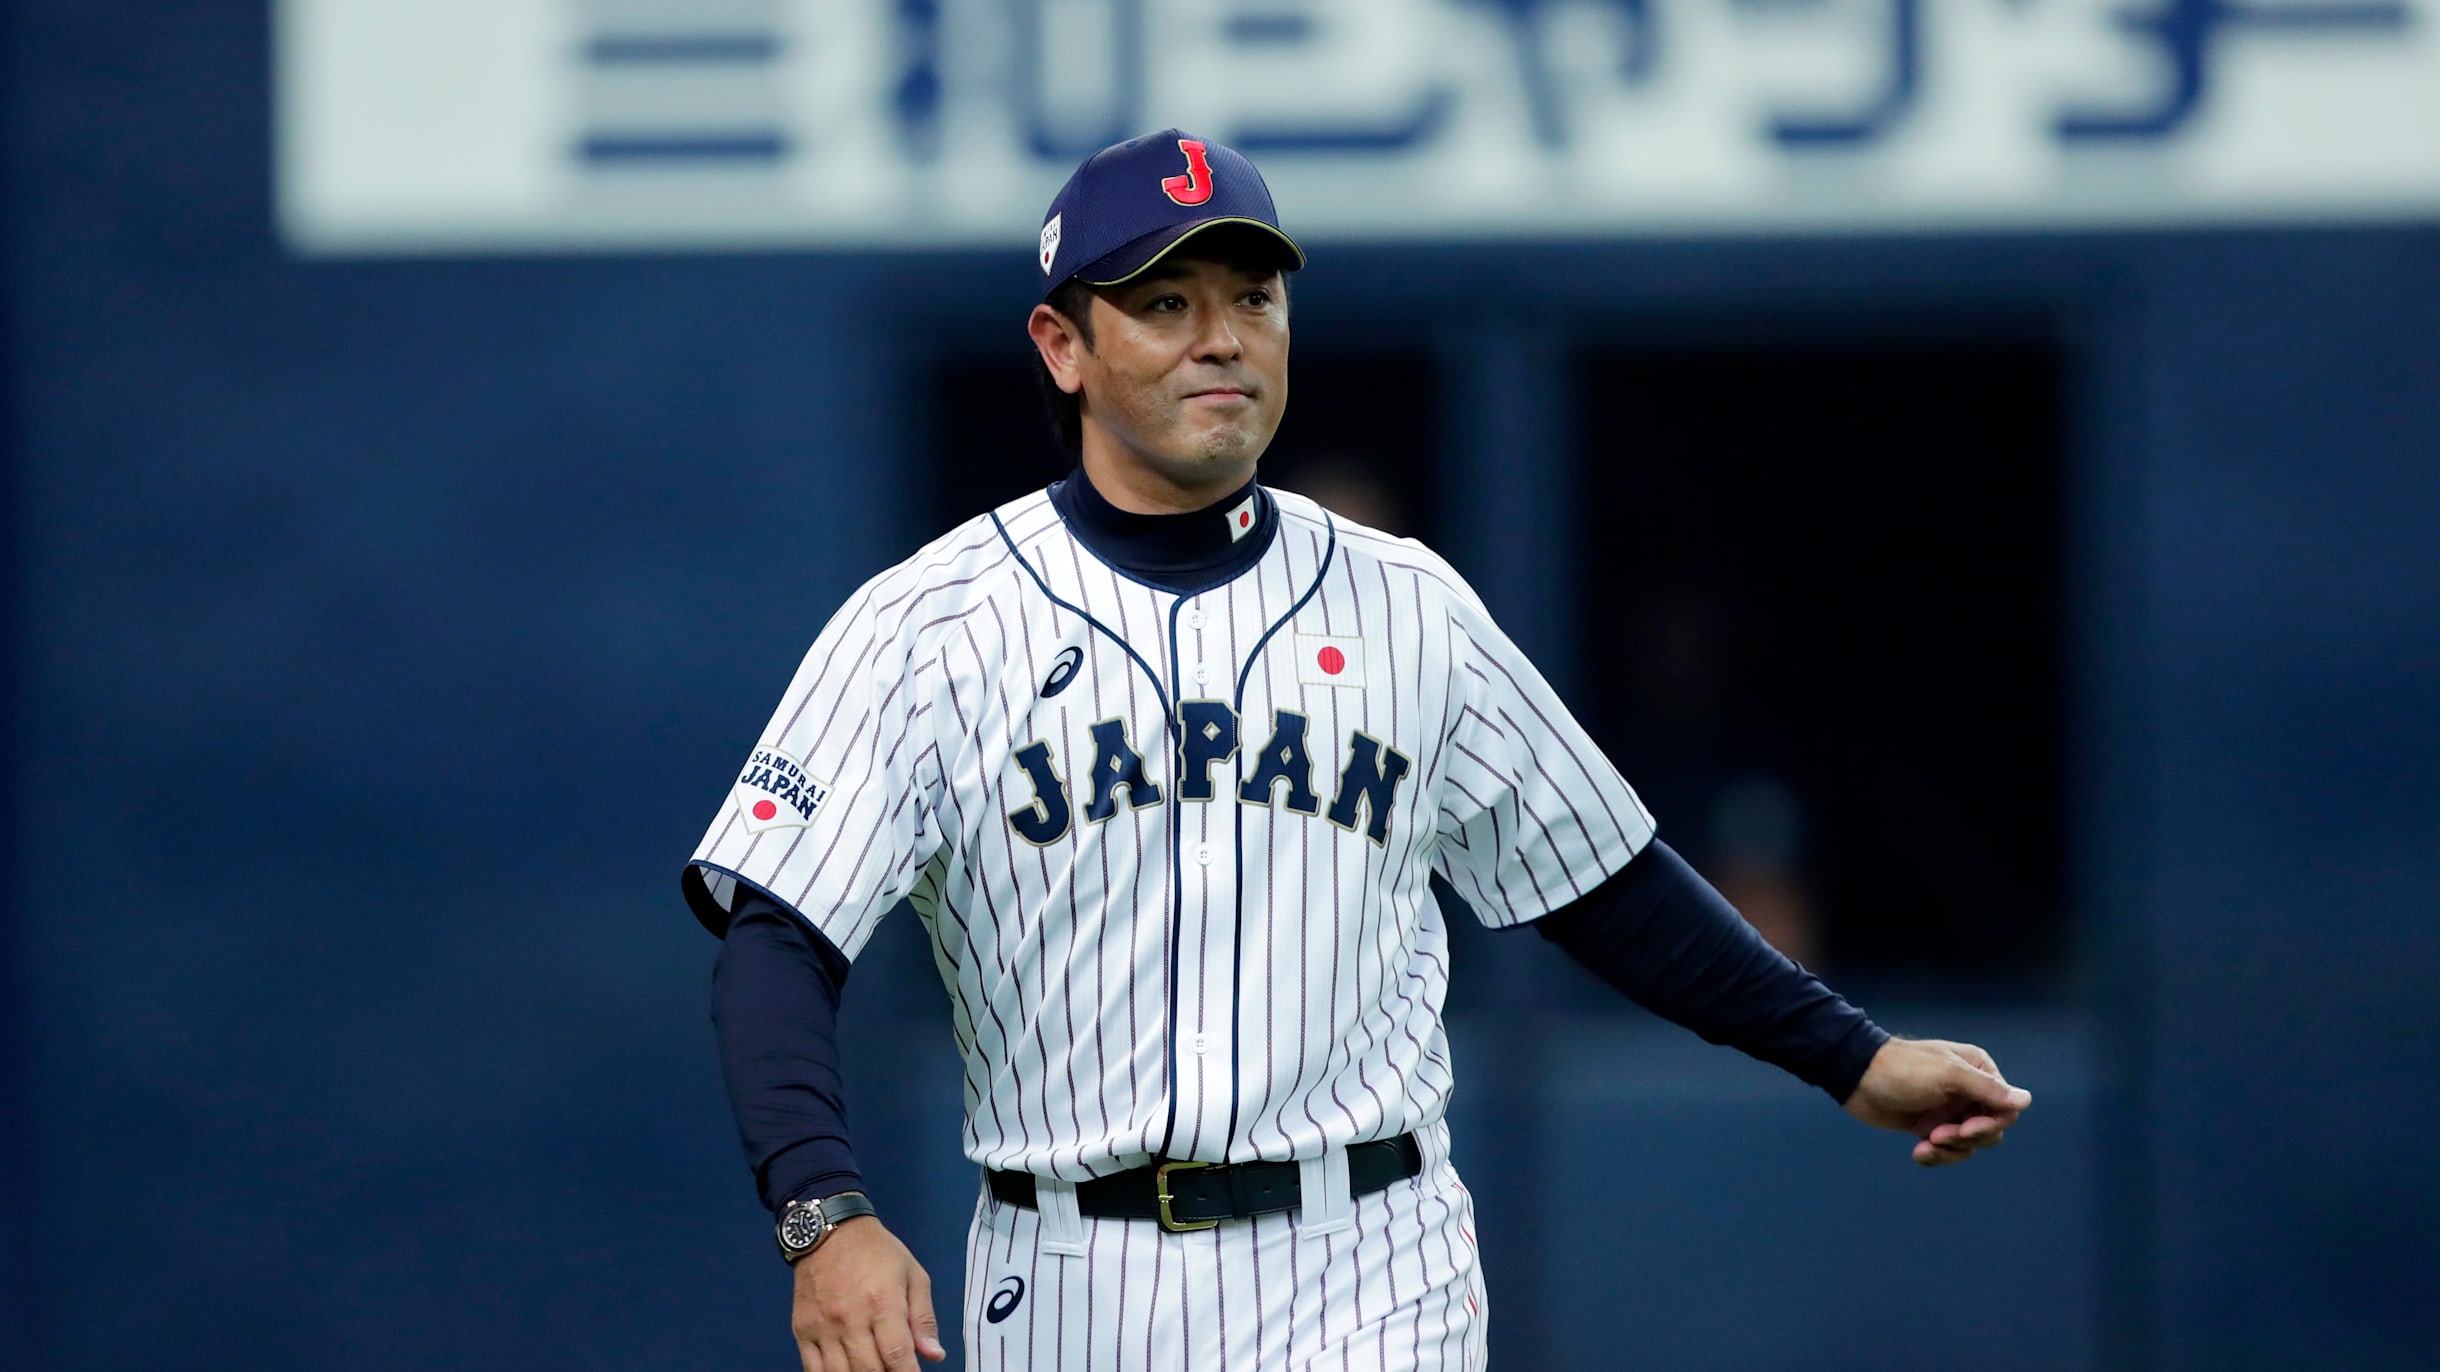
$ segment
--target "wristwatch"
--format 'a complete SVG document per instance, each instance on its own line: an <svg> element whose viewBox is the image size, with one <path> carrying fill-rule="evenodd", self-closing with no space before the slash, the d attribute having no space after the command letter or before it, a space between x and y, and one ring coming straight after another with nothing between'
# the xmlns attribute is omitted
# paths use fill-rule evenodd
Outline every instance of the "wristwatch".
<svg viewBox="0 0 2440 1372"><path fill-rule="evenodd" d="M784 1207L775 1224L775 1236L782 1258L791 1265L812 1252L825 1241L840 1223L852 1218L877 1216L877 1209L862 1192L847 1192L821 1199L791 1201Z"/></svg>

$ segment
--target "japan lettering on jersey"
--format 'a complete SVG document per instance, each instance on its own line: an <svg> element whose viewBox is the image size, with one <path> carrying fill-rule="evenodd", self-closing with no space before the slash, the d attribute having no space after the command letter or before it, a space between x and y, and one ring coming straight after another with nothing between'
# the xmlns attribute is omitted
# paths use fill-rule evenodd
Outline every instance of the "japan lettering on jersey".
<svg viewBox="0 0 2440 1372"><path fill-rule="evenodd" d="M1301 496L1272 492L1281 514L1271 546L1234 580L1190 597L1163 592L1102 565L1039 492L965 525L864 586L816 640L688 868L697 908L723 908L740 880L775 896L853 959L901 897L927 923L965 1064L968 1156L987 1166L1079 1180L1158 1157L1220 1161L1315 1158L1334 1145L1393 1136L1440 1119L1452 1084L1440 1012L1447 986L1447 934L1426 882L1436 869L1493 925L1528 921L1577 898L1627 862L1653 835L1652 817L1455 573L1421 546L1338 520Z"/></svg>

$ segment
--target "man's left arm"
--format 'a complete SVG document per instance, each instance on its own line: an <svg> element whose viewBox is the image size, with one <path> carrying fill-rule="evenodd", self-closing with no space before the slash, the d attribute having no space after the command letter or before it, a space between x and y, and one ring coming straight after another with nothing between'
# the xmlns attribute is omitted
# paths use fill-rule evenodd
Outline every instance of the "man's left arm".
<svg viewBox="0 0 2440 1372"><path fill-rule="evenodd" d="M1725 898L1665 844L1655 839L1614 875L1581 898L1532 922L1544 937L1641 1005L1715 1043L1730 1045L1819 1086L1864 1123L1915 1135L1914 1161L1927 1166L1947 1165L1998 1143L2030 1102L2030 1093L2007 1083L1988 1054L1974 1045L1894 1038L1806 970L1766 943Z"/></svg>

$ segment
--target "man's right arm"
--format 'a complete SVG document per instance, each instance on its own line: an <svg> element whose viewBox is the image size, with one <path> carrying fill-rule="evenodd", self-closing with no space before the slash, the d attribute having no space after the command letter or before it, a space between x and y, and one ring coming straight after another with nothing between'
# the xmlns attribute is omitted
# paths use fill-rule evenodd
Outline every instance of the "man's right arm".
<svg viewBox="0 0 2440 1372"><path fill-rule="evenodd" d="M765 1204L776 1212L792 1199L823 1198L862 1188L846 1127L836 1034L837 1010L849 963L834 946L775 900L742 884L737 890L714 976L713 1013L723 1072L745 1153ZM924 1269L877 1218L847 1219L795 1268L792 1327L807 1372L866 1367L911 1368L917 1355L936 1362L944 1357Z"/></svg>
<svg viewBox="0 0 2440 1372"><path fill-rule="evenodd" d="M863 1188L846 1127L836 1030L838 1008L849 964L833 945L774 899L741 883L734 896L731 918L715 967L712 1009L723 1073L745 1155L765 1205L775 1213L791 1200L826 1196Z"/></svg>

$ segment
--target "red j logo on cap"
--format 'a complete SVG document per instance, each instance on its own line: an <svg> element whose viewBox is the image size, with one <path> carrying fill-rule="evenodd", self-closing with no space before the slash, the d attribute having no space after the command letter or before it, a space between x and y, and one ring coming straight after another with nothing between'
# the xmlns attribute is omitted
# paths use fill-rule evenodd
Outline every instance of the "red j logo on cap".
<svg viewBox="0 0 2440 1372"><path fill-rule="evenodd" d="M1161 186L1170 199L1182 206L1195 206L1203 204L1211 198L1213 191L1212 173L1207 161L1205 144L1199 140L1183 139L1177 144L1188 160L1188 172L1183 175L1166 177Z"/></svg>

